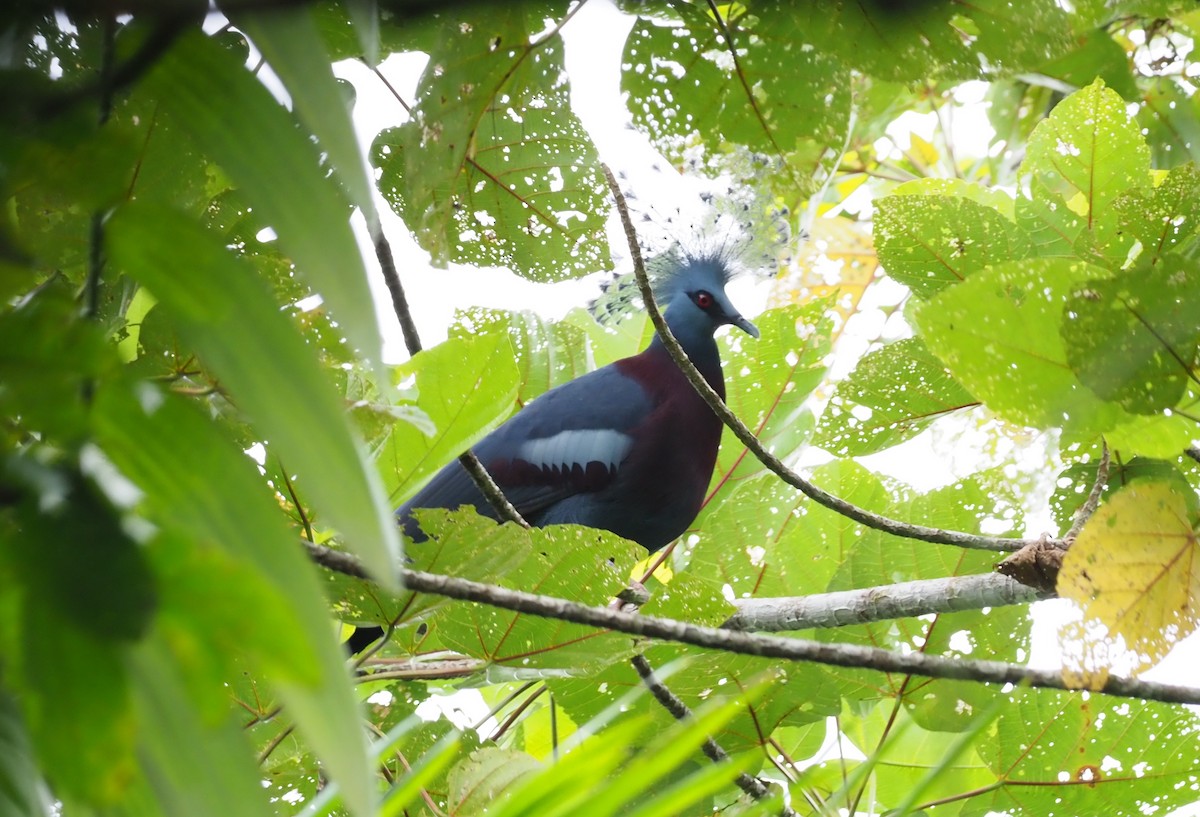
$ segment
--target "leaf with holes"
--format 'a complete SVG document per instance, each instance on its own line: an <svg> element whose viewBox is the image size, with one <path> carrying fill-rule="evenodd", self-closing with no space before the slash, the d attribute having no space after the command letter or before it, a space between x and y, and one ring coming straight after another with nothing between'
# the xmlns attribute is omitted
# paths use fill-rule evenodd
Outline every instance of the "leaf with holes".
<svg viewBox="0 0 1200 817"><path fill-rule="evenodd" d="M964 197L936 195L892 195L876 201L875 238L880 261L890 276L911 288L918 296L929 297L991 264L1024 258L1027 254L1029 241L1014 223L993 208Z"/></svg>
<svg viewBox="0 0 1200 817"><path fill-rule="evenodd" d="M1082 285L1063 307L1062 333L1069 363L1081 382L1102 399L1115 402L1135 414L1154 414L1178 404L1196 370L1197 347L1200 342L1200 266L1194 260L1173 254L1162 257L1155 266L1137 266L1110 279L1091 280Z"/></svg>
<svg viewBox="0 0 1200 817"><path fill-rule="evenodd" d="M861 456L882 450L914 437L937 420L978 403L949 373L940 360L927 349L920 339L910 337L866 354L848 378L840 383L819 423L813 442L838 456Z"/></svg>
<svg viewBox="0 0 1200 817"><path fill-rule="evenodd" d="M1034 129L1021 170L1023 177L1033 180L1031 222L1062 231L1069 235L1077 226L1083 229L1073 241L1080 254L1115 268L1125 261L1133 241L1119 209L1113 205L1121 195L1149 185L1149 149L1120 96L1099 80L1066 98Z"/></svg>
<svg viewBox="0 0 1200 817"><path fill-rule="evenodd" d="M507 266L520 275L539 281L562 280L611 266L604 233L605 185L599 172L597 151L571 108L559 35L540 36L550 4L505 4L468 16L449 11L436 25L440 32L418 90L409 123L382 133L375 141L372 161L380 171L379 188L440 267L452 261L487 266Z"/></svg>
<svg viewBox="0 0 1200 817"><path fill-rule="evenodd" d="M1116 199L1114 206L1126 227L1142 245L1143 256L1160 257L1194 236L1200 227L1200 171L1193 163L1173 168L1152 190L1139 188L1129 191Z"/></svg>
<svg viewBox="0 0 1200 817"><path fill-rule="evenodd" d="M436 510L418 512L418 519L433 541L412 545L415 558L424 562L423 551L448 554L471 554L455 576L601 607L625 588L632 565L645 554L639 546L607 532L573 525L527 530L512 524L500 525L467 509L452 513ZM627 636L599 631L591 627L499 609L482 604L463 603L441 606L431 624L442 643L451 649L507 667L519 675L522 671L552 674L597 667L627 655L633 644ZM440 556L428 568L441 573Z"/></svg>
<svg viewBox="0 0 1200 817"><path fill-rule="evenodd" d="M828 302L822 301L801 306L791 306L769 311L756 319L762 338L753 340L738 336L729 336L730 345L722 353L727 380L727 404L758 438L769 452L780 458L786 458L808 439L812 429L812 416L804 403L825 375L832 323L824 313ZM739 482L764 471L765 467L726 429L723 434L718 460L706 500L706 506L720 492L729 491Z"/></svg>
<svg viewBox="0 0 1200 817"><path fill-rule="evenodd" d="M1073 657L1081 658L1073 668L1083 681L1102 680L1109 666L1092 664L1091 658L1105 658L1104 636L1124 639L1125 657L1136 668L1154 665L1178 642L1200 627L1200 548L1197 537L1195 513L1176 481L1146 480L1133 483L1112 496L1089 520L1065 557L1057 584L1058 593L1083 607L1085 630L1076 629L1072 634L1085 637ZM1088 624L1099 623L1106 632L1098 635Z"/></svg>

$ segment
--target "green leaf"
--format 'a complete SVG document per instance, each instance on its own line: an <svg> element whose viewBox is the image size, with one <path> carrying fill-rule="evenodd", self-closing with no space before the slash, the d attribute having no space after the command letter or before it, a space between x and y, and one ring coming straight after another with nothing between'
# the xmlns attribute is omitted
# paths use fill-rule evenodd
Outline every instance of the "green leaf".
<svg viewBox="0 0 1200 817"><path fill-rule="evenodd" d="M34 758L27 734L15 701L6 690L0 690L0 812L11 817L51 817L52 805Z"/></svg>
<svg viewBox="0 0 1200 817"><path fill-rule="evenodd" d="M164 812L175 817L210 817L216 813L230 817L267 817L271 814L255 763L241 729L230 712L218 723L207 723L199 716L187 694L185 681L164 645L155 638L137 648L131 662L139 719L138 741L141 769L157 795Z"/></svg>
<svg viewBox="0 0 1200 817"><path fill-rule="evenodd" d="M1034 178L1033 199L1052 209L1060 200L1084 225L1082 252L1094 253L1110 265L1118 266L1125 261L1132 241L1114 204L1118 197L1131 190L1148 186L1150 152L1135 123L1131 120L1121 97L1099 80L1062 101L1031 135L1021 171L1024 178ZM1046 224L1053 224L1055 220L1045 217Z"/></svg>
<svg viewBox="0 0 1200 817"><path fill-rule="evenodd" d="M146 633L156 607L156 587L141 543L127 533L117 510L103 494L101 487L73 467L51 469L22 457L12 457L5 466L21 481L27 481L29 497L20 508L19 522L24 542L10 541L5 555L19 574L22 583L44 603L55 608L70 625L105 643L136 641ZM84 461L97 470L95 450L84 451ZM111 475L92 473L102 481Z"/></svg>
<svg viewBox="0 0 1200 817"><path fill-rule="evenodd" d="M604 229L606 187L599 172L597 151L569 105L569 84L564 73L562 41L557 34L539 35L554 4L502 4L468 18L452 11L436 22L429 66L422 77L410 121L377 137L372 161L380 171L380 189L439 267L451 261L504 267L533 280L553 282L611 266Z"/></svg>
<svg viewBox="0 0 1200 817"><path fill-rule="evenodd" d="M862 456L880 451L914 437L940 418L978 404L972 397L947 371L939 359L916 337L895 342L865 355L848 378L840 383L818 425L813 442L838 456Z"/></svg>
<svg viewBox="0 0 1200 817"><path fill-rule="evenodd" d="M1190 754L1200 725L1200 718L1186 707L1047 690L1018 689L1012 696L1012 704L1002 710L994 739L980 744L977 749L1000 785L980 792L977 809L979 813L986 811L1043 814L1058 810L1063 802L1070 802L1072 813L1133 817L1144 814L1147 802L1166 812L1195 800L1193 759Z"/></svg>
<svg viewBox="0 0 1200 817"><path fill-rule="evenodd" d="M20 621L20 643L14 670L19 683L18 694L32 742L36 749L40 768L49 772L48 781L58 796L94 805L117 803L122 799L136 770L135 743L138 728L123 649L76 626L40 597L26 593Z"/></svg>
<svg viewBox="0 0 1200 817"><path fill-rule="evenodd" d="M1016 662L1029 648L1030 630L1028 611L1018 605L986 610L972 610L817 630L818 640L900 650L915 646L925 654ZM868 531L860 535L829 582L828 591L858 589L909 581L990 573L997 559L993 553L942 546ZM990 481L983 474L891 506L889 517L918 520L937 528L978 532L984 521L1005 522L1020 531L1020 495L1007 486L1011 480L1001 475ZM995 701L998 689L968 682L924 679L920 684L907 683L904 675L892 674L884 688L892 695L902 696L906 710L923 729L955 733L974 728L977 716ZM947 699L959 702L953 708L945 705Z"/></svg>
<svg viewBox="0 0 1200 817"><path fill-rule="evenodd" d="M954 79L984 78L1031 69L1067 51L1072 45L1070 18L1053 0L1034 0L1015 6L1003 0L984 0L966 5L931 4L901 8L884 3L846 4L826 0L802 5L797 21L804 41L841 57L848 65L871 76L902 81L939 78ZM795 7L779 2L778 7L790 10Z"/></svg>
<svg viewBox="0 0 1200 817"><path fill-rule="evenodd" d="M1140 101L1141 93L1131 70L1131 62L1125 48L1115 40L1104 27L1081 34L1077 46L1062 56L1040 67L1038 73L1046 76L1055 78L1079 88L1089 85L1098 77L1128 102Z"/></svg>
<svg viewBox="0 0 1200 817"><path fill-rule="evenodd" d="M794 488L782 482L773 474L765 473L745 481L705 519L699 544L692 553L688 571L730 588L735 598L805 595L823 591L851 548L864 532L861 526L841 515L817 505ZM890 510L890 497L880 481L855 462L841 461L819 467L810 478L815 484L852 503L884 514Z"/></svg>
<svg viewBox="0 0 1200 817"><path fill-rule="evenodd" d="M1151 147L1153 166L1157 168L1171 168L1187 162L1200 161L1200 97L1188 93L1173 76L1162 76L1143 81L1149 86L1142 92L1142 105L1138 114L1139 125L1146 130L1146 138Z"/></svg>
<svg viewBox="0 0 1200 817"><path fill-rule="evenodd" d="M875 237L879 258L890 276L910 287L919 296L927 298L992 264L1026 257L1028 241L1013 222L994 209L965 197L932 195L895 195L876 200Z"/></svg>
<svg viewBox="0 0 1200 817"><path fill-rule="evenodd" d="M279 243L295 261L298 273L307 278L337 316L352 345L367 359L379 362L382 345L363 261L349 225L349 211L339 190L321 171L316 150L296 126L294 120L271 96L268 90L229 53L206 36L191 32L181 38L144 81L166 111L229 176L252 205L264 215L278 235Z"/></svg>
<svg viewBox="0 0 1200 817"><path fill-rule="evenodd" d="M450 338L468 339L478 335L507 334L511 341L519 376L520 388L516 400L520 407L552 388L576 378L601 365L596 359L597 345L592 334L578 324L590 319L585 313L573 322L547 320L532 312L510 312L478 308L458 315L450 331Z"/></svg>
<svg viewBox="0 0 1200 817"><path fill-rule="evenodd" d="M826 374L826 356L830 350L832 327L825 313L827 304L821 301L802 306L791 306L768 311L755 320L762 336L756 340L730 334L722 355L727 376L727 404L773 455L785 459L809 438L814 420L804 403ZM723 435L716 466L705 503L709 504L721 492L730 490L739 482L764 471L765 467L726 429Z"/></svg>
<svg viewBox="0 0 1200 817"><path fill-rule="evenodd" d="M1096 279L1085 282L1065 304L1062 331L1069 363L1079 380L1102 399L1118 403L1126 410L1138 414L1154 414L1178 404L1195 373L1200 329L1200 265L1191 259L1173 254L1164 256L1153 266L1140 265L1109 279Z"/></svg>
<svg viewBox="0 0 1200 817"><path fill-rule="evenodd" d="M300 671L273 677L290 716L295 720L332 777L341 783L348 804L356 814L369 814L374 795L364 736L359 726L359 712L340 648L335 642L323 595L313 569L249 458L224 438L198 408L143 383L130 392L120 385L112 385L98 393L94 410L97 439L107 455L146 494L144 511L149 519L225 551L270 581L278 592L261 601L271 603L286 598L293 633L307 643L315 660ZM263 663L278 672L277 653L272 652Z"/></svg>
<svg viewBox="0 0 1200 817"><path fill-rule="evenodd" d="M379 581L392 584L399 559L399 538L380 483L366 463L335 394L299 334L288 323L251 265L229 253L215 237L186 217L164 208L151 208L134 204L123 208L110 219L107 232L111 259L155 294L159 308L170 312L181 335L221 380L289 468L299 474L301 486L314 505L346 539Z"/></svg>
<svg viewBox="0 0 1200 817"><path fill-rule="evenodd" d="M738 53L733 57L720 25L705 6L671 2L672 24L646 18L637 21L627 40L623 60L622 84L634 122L675 162L682 162L689 144L700 139L711 152L720 153L728 141L787 162L798 141L811 139L824 145L841 143L850 118L850 75L845 65L822 49L805 46L812 41L800 10L778 3L756 4L749 14L740 6L728 6L726 23ZM808 183L799 161L789 173L801 185Z"/></svg>
<svg viewBox="0 0 1200 817"><path fill-rule="evenodd" d="M537 773L544 768L536 759L523 752L492 747L482 747L456 765L451 771L449 777L449 802L455 813L471 813L482 812L525 782L536 779Z"/></svg>
<svg viewBox="0 0 1200 817"><path fill-rule="evenodd" d="M1064 259L1043 259L1002 264L988 269L922 303L913 302L909 314L926 345L941 358L958 382L997 415L1012 422L1037 428L1066 427L1081 433L1100 433L1112 427L1123 415L1118 407L1099 399L1073 375L1059 331L1064 306L1077 286L1103 272L1089 265Z"/></svg>
<svg viewBox="0 0 1200 817"><path fill-rule="evenodd" d="M348 109L339 90L310 10L305 8L277 8L267 12L234 13L231 21L248 34L274 71L284 83L299 119L317 137L352 201L363 213L372 236L380 224L372 189ZM369 40L372 33L361 26L368 20L375 20L374 49L378 53L378 12L365 13L362 2L351 1L347 6L361 35Z"/></svg>
<svg viewBox="0 0 1200 817"><path fill-rule="evenodd" d="M399 408L408 410L410 419L397 421L375 456L384 475L384 481L392 501L398 503L414 493L439 470L497 426L511 414L518 391L518 372L508 338L499 332L468 338L452 338L434 348L423 351L396 370L400 385Z"/></svg>
<svg viewBox="0 0 1200 817"><path fill-rule="evenodd" d="M627 586L629 573L635 561L645 553L639 546L607 532L575 525L526 530L512 524L500 525L469 510L455 512L425 511L418 514L421 525L432 541L416 544L410 549L424 569L443 573L442 553L454 560L469 559L453 575L601 607ZM453 604L442 607L434 626L441 641L451 649L519 670L579 671L623 657L632 645L627 637L585 626L474 604Z"/></svg>
<svg viewBox="0 0 1200 817"><path fill-rule="evenodd" d="M1193 163L1174 167L1153 189L1132 189L1113 203L1125 226L1142 245L1142 257L1158 258L1191 239L1200 229L1200 171Z"/></svg>

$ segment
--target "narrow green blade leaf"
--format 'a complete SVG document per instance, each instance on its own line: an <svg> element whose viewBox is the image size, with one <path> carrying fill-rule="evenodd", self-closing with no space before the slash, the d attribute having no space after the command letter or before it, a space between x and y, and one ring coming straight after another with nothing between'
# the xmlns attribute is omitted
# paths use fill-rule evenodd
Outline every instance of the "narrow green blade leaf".
<svg viewBox="0 0 1200 817"><path fill-rule="evenodd" d="M218 240L186 217L170 210L135 204L122 209L109 221L108 234L111 259L159 298L159 308L171 312L179 332L214 371L289 467L299 474L308 497L339 531L381 581L394 585L394 571L399 559L399 538L380 483L365 460L330 383L322 377L316 359L278 308L267 288L250 265L228 252Z"/></svg>
<svg viewBox="0 0 1200 817"><path fill-rule="evenodd" d="M186 129L190 136L225 170L249 202L268 219L285 251L293 258L299 272L328 303L351 342L363 356L378 363L382 346L364 264L349 225L349 210L339 190L321 171L317 152L287 112L271 96L267 89L230 54L209 38L196 34L184 36L146 79L146 86L159 97L163 108Z"/></svg>
<svg viewBox="0 0 1200 817"><path fill-rule="evenodd" d="M172 395L163 395L144 383L135 397L119 386L106 387L97 396L94 411L97 440L119 469L145 493L144 511L151 520L222 548L268 577L278 591L271 597L288 601L287 615L296 635L303 638L315 656L310 669L316 678L274 675L285 705L333 778L341 783L348 806L357 815L369 814L375 796L366 744L360 725L360 713L341 652L334 639L323 594L314 572L256 471L253 462L217 432L212 423L195 407ZM267 669L279 671L279 661L257 659ZM257 658L250 643L247 658Z"/></svg>
<svg viewBox="0 0 1200 817"><path fill-rule="evenodd" d="M356 139L351 119L337 84L309 9L273 9L269 12L234 14L232 21L250 37L287 88L297 115L318 138L354 204L361 209L373 233L378 226L379 217L375 207L365 162ZM359 7L364 4L352 2L346 5L352 13L358 11L354 22L362 35L361 17L376 21L378 14L369 14ZM375 52L378 53L378 28L374 33Z"/></svg>
<svg viewBox="0 0 1200 817"><path fill-rule="evenodd" d="M52 813L50 799L41 780L25 728L13 699L6 691L0 690L0 813L14 817L48 817Z"/></svg>
<svg viewBox="0 0 1200 817"><path fill-rule="evenodd" d="M139 757L142 769L162 804L164 813L176 817L209 817L218 813L224 817L269 817L272 813L259 780L253 756L239 726L228 715L218 724L204 723L189 697L178 667L174 665L166 648L154 638L135 649L131 663L139 721Z"/></svg>

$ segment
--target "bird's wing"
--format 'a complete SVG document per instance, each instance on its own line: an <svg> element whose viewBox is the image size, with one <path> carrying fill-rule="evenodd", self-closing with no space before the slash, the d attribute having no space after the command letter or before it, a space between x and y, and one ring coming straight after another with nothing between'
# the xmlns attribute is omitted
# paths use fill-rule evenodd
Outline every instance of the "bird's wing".
<svg viewBox="0 0 1200 817"><path fill-rule="evenodd" d="M472 449L522 516L531 518L565 498L580 493L601 490L613 481L634 443L632 430L653 410L652 400L642 386L610 365L569 382L537 398ZM453 508L474 504L482 514L496 516L461 465L456 462L449 464L397 512L408 528L408 513L415 508Z"/></svg>

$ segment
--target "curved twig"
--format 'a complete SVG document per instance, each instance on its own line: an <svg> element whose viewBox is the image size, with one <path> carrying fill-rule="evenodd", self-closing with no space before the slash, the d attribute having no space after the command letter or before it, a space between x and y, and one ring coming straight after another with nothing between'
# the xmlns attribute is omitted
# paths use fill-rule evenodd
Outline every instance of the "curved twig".
<svg viewBox="0 0 1200 817"><path fill-rule="evenodd" d="M693 715L689 707L656 677L651 666L643 655L636 655L631 660L634 669L657 702L661 705L678 721L687 721L692 719ZM735 778L736 785L756 802L769 799L771 795L767 787L761 780L742 771ZM715 763L721 763L730 759L726 751L710 737L706 737L702 745L702 750L707 757ZM785 817L795 817L795 812L789 807L785 806L780 813Z"/></svg>
<svg viewBox="0 0 1200 817"><path fill-rule="evenodd" d="M700 395L721 420L766 468L822 506L873 529L906 538L973 549L1000 552L1015 551L1037 540L1013 539L951 531L894 520L858 507L816 486L789 468L764 448L752 431L733 413L697 370L671 332L656 303L645 270L636 233L629 216L624 197L611 171L601 164L621 217L632 258L636 280L645 306L655 328L672 358Z"/></svg>
<svg viewBox="0 0 1200 817"><path fill-rule="evenodd" d="M1104 490L1107 485L1110 465L1110 452L1107 446L1106 441L1102 440L1102 450L1095 481L1087 499L1079 511L1070 529L1062 539L1067 543L1072 543L1084 526L1094 513L1098 507Z"/></svg>

